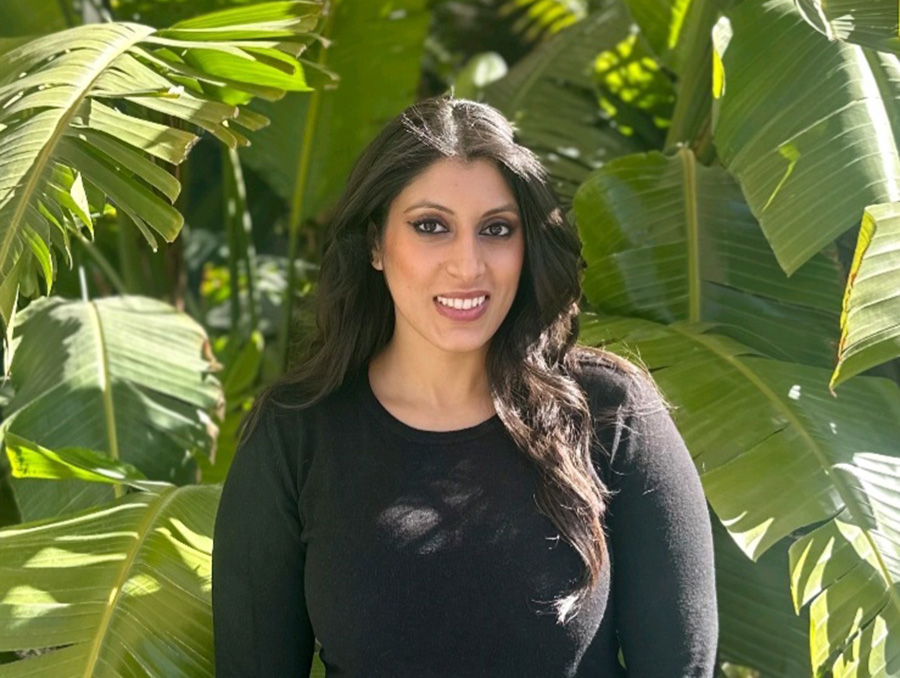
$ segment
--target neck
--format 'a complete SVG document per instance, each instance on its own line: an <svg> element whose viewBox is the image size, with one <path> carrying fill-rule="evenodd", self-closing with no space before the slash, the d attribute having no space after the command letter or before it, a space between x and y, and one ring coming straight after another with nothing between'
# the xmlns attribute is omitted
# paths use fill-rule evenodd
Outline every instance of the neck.
<svg viewBox="0 0 900 678"><path fill-rule="evenodd" d="M433 348L429 351L416 346L416 350L404 350L393 339L370 363L369 376L374 388L377 384L380 395L394 402L428 411L456 411L492 407L486 368L487 349L465 353L448 353Z"/></svg>

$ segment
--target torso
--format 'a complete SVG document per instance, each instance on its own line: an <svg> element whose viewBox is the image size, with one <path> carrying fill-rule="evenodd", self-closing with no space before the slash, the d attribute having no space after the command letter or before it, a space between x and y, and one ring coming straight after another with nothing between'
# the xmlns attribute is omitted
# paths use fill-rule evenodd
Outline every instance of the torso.
<svg viewBox="0 0 900 678"><path fill-rule="evenodd" d="M590 675L618 676L609 563L602 570L599 584L579 614L564 626L557 624L549 602L570 590L583 571L581 559L534 503L539 475L515 445L496 416L477 415L475 425L444 432L413 427L393 415L377 400L371 385L358 379L316 411L305 445L313 458L303 473L299 507L306 550L305 588L310 619L322 646L321 656L331 677L412 676L434 678L466 676L548 676L573 678Z"/></svg>

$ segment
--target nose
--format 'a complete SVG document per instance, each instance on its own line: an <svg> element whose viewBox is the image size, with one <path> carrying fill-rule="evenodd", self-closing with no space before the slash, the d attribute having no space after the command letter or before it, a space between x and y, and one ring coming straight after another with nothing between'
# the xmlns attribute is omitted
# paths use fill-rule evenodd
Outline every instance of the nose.
<svg viewBox="0 0 900 678"><path fill-rule="evenodd" d="M485 264L481 243L479 243L477 235L470 230L466 231L455 239L447 264L447 272L462 282L469 282L477 280L484 274Z"/></svg>

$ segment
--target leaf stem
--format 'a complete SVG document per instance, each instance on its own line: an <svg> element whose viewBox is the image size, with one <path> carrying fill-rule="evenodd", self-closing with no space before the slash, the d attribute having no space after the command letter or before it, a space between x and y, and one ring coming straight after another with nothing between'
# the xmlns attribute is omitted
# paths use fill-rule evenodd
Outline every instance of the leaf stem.
<svg viewBox="0 0 900 678"><path fill-rule="evenodd" d="M87 253L101 269L104 275L118 294L123 295L128 294L128 289L125 283L108 260L100 251L95 244L82 235L80 235L79 240Z"/></svg>

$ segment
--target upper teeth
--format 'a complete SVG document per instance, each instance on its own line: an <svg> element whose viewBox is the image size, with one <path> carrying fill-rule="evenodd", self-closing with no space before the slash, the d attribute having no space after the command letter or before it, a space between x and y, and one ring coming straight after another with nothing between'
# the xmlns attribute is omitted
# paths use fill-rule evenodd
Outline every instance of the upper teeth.
<svg viewBox="0 0 900 678"><path fill-rule="evenodd" d="M440 304L457 309L460 309L464 310L479 306L486 300L486 296L482 296L475 298L464 299L454 298L447 298L439 296L438 295L437 300Z"/></svg>

